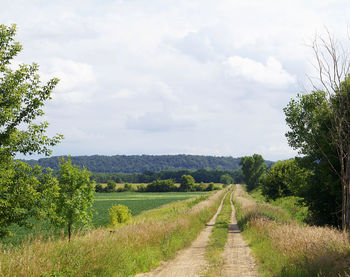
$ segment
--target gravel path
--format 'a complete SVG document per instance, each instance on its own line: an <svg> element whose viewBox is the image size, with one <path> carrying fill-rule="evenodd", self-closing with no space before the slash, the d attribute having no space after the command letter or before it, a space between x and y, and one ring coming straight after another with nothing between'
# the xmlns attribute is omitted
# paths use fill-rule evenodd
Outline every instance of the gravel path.
<svg viewBox="0 0 350 277"><path fill-rule="evenodd" d="M213 217L207 224L205 228L191 245L191 246L183 250L179 251L174 259L167 262L155 269L147 273L139 274L135 276L142 277L148 277L152 276L163 277L186 277L199 276L201 271L208 265L205 259L205 253L206 247L209 241L209 237L215 224L216 219L222 208L223 202L227 194L227 192L222 200L220 205L216 213Z"/></svg>
<svg viewBox="0 0 350 277"><path fill-rule="evenodd" d="M223 257L225 261L223 271L223 276L238 277L257 277L258 275L256 265L254 260L250 253L250 249L244 240L242 236L239 228L237 224L235 213L235 209L232 200L232 192L230 199L232 211L229 228L228 240L225 246Z"/></svg>

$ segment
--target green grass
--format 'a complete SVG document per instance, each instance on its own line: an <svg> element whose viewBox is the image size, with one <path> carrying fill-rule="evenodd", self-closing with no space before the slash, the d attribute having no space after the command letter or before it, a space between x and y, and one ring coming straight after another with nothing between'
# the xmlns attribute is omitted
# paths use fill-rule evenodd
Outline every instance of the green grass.
<svg viewBox="0 0 350 277"><path fill-rule="evenodd" d="M229 228L230 219L232 211L230 201L231 195L231 191L229 191L223 203L223 206L221 211L217 218L216 223L211 234L210 239L208 245L206 249L206 258L209 263L209 267L206 272L204 276L222 276L221 272L223 267L224 262L222 258L222 253L224 249L225 245L227 241Z"/></svg>
<svg viewBox="0 0 350 277"><path fill-rule="evenodd" d="M157 208L163 205L171 203L175 201L183 200L209 194L206 192L188 192L152 193L122 192L124 193L95 193L95 200L92 208L96 211L92 219L92 225L95 227L104 226L108 225L109 221L108 209L113 205L120 204L126 205L131 210L133 217L144 211ZM4 244L10 244L17 245L30 236L38 236L49 237L58 232L56 231L46 222L41 222L37 220L31 220L34 225L34 229L30 229L16 225L11 226L10 231L14 233L15 236L3 238L0 242Z"/></svg>
<svg viewBox="0 0 350 277"><path fill-rule="evenodd" d="M204 227L206 222L213 216L223 196L223 192L219 192L206 202L207 196L172 203L156 209L145 211L134 217L131 224L121 226L116 232L112 233L106 228L98 228L83 234L75 234L70 244L65 237L55 240L35 240L30 243L26 243L19 247L12 248L7 251L0 251L0 276L125 276L133 276L137 273L147 271L158 266L162 260L166 260L175 256L176 251L189 245ZM200 206L194 207L198 202Z"/></svg>

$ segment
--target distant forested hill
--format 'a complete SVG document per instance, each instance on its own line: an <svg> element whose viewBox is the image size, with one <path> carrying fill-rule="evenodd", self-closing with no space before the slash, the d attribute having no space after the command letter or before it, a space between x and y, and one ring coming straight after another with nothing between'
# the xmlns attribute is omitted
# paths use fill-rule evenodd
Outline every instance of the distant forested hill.
<svg viewBox="0 0 350 277"><path fill-rule="evenodd" d="M104 172L109 173L113 172L134 173L141 173L147 171L156 172L166 170L193 169L191 170L208 168L209 169L234 170L239 168L240 158L191 155L185 155L126 155L104 156L100 155L86 156L72 156L71 158L73 163L82 166L86 166L87 169L93 172ZM33 165L37 163L44 167L50 167L53 169L58 169L59 157L52 157L36 160L26 160L29 164ZM271 164L271 161L266 163Z"/></svg>

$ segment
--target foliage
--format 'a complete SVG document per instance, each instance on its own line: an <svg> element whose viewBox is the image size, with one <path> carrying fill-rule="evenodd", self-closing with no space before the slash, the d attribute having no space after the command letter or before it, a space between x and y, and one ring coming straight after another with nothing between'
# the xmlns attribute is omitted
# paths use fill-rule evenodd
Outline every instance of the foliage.
<svg viewBox="0 0 350 277"><path fill-rule="evenodd" d="M167 179L169 180L157 180L152 182L145 188L145 192L173 192L178 190L178 189L175 185L174 181L171 179Z"/></svg>
<svg viewBox="0 0 350 277"><path fill-rule="evenodd" d="M128 173L141 173L165 171L170 170L174 171L179 170L219 169L229 171L240 168L239 167L240 158L226 157L201 156L199 155L118 155L110 156L95 155L91 156L72 156L72 163L81 166L86 166L89 171L96 172L115 173L119 172ZM49 158L43 158L36 161L28 161L31 163L37 163L44 167L49 167L55 169L59 169L59 159L62 157L53 157ZM127 180L114 180L117 182L131 182ZM141 180L137 182L149 182L154 180ZM164 177L164 176L159 179L168 179L173 177ZM219 183L219 180L214 181Z"/></svg>
<svg viewBox="0 0 350 277"><path fill-rule="evenodd" d="M0 168L0 237L11 234L8 230L8 227L12 224L16 224L20 226L31 227L30 219L33 217L41 218L42 219L53 214L55 207L51 200L58 194L58 187L57 180L52 176L52 172L49 170L44 171L41 167L37 166L33 168L29 166L29 165L19 161L14 161L9 157L7 163L1 163L3 164Z"/></svg>
<svg viewBox="0 0 350 277"><path fill-rule="evenodd" d="M28 154L38 153L39 154L43 153L47 155L51 153L49 147L55 145L63 138L60 134L50 139L44 134L48 126L48 122L37 123L37 118L44 114L42 107L45 101L51 98L51 93L58 82L56 78L49 80L45 85L41 85L37 72L39 68L37 64L28 65L22 64L15 70L11 69L11 60L22 50L22 46L13 40L16 33L16 25L8 26L0 25L0 154L13 156L17 153Z"/></svg>
<svg viewBox="0 0 350 277"><path fill-rule="evenodd" d="M312 175L311 171L301 167L299 165L295 159L291 159L289 160L279 161L272 165L267 174L263 178L261 184L262 192L267 198L272 199L293 195L302 195L308 185L309 180Z"/></svg>
<svg viewBox="0 0 350 277"><path fill-rule="evenodd" d="M70 242L72 228L76 225L83 225L89 223L92 217L92 211L88 209L92 206L94 198L94 185L90 180L90 173L85 168L81 170L75 165L72 165L71 160L62 159L60 163L60 167L58 179L59 181L59 194L56 200L57 202L56 216L52 220L54 224L62 227L66 225L69 239Z"/></svg>
<svg viewBox="0 0 350 277"><path fill-rule="evenodd" d="M179 190L182 191L194 191L195 187L195 182L194 178L190 175L183 175L181 178L180 186Z"/></svg>
<svg viewBox="0 0 350 277"><path fill-rule="evenodd" d="M53 211L54 205L51 201L57 191L57 182L52 176L51 171L45 171L39 166L31 167L22 162L13 160L16 154L51 154L49 147L56 145L62 138L61 134L51 138L44 135L48 126L47 122L39 122L38 118L44 114L42 107L45 101L50 99L52 91L58 82L56 78L49 80L46 84L42 85L39 78L37 64L28 65L22 64L16 70L12 68L11 63L14 58L22 50L22 46L13 40L16 33L16 25L6 26L0 24L0 237L9 234L8 227L12 224L30 227L29 219L34 216L44 217Z"/></svg>
<svg viewBox="0 0 350 277"><path fill-rule="evenodd" d="M220 179L220 183L224 184L225 185L233 184L234 182L234 180L232 176L228 174L224 174L222 175L221 175Z"/></svg>
<svg viewBox="0 0 350 277"><path fill-rule="evenodd" d="M248 191L250 191L257 187L258 187L262 177L264 174L266 170L266 165L262 156L258 154L254 154L253 156L248 156L242 157L241 162L242 170L243 174L243 178L247 186Z"/></svg>
<svg viewBox="0 0 350 277"><path fill-rule="evenodd" d="M124 205L119 204L117 205L113 205L109 210L109 222L111 227L115 228L118 224L127 223L131 220L132 214L131 216L131 212L128 207Z"/></svg>
<svg viewBox="0 0 350 277"><path fill-rule="evenodd" d="M208 184L206 188L206 191L213 191L215 188L215 184L211 182L211 183Z"/></svg>
<svg viewBox="0 0 350 277"><path fill-rule="evenodd" d="M116 189L116 182L113 180L108 180L107 185L105 189L105 192L114 192Z"/></svg>
<svg viewBox="0 0 350 277"><path fill-rule="evenodd" d="M230 176L238 183L242 183L242 173L241 169L233 170L209 169L189 170L186 169L182 170L168 170L156 172L151 171L147 171L143 173L134 173L130 174L124 173L119 173L93 172L92 177L96 182L101 183L105 183L109 180L113 180L119 183L125 182L132 183L149 183L158 179L162 180L169 179L173 179L176 183L180 183L182 175L191 175L197 182L201 182L210 183L208 182L220 183L221 176L226 174Z"/></svg>

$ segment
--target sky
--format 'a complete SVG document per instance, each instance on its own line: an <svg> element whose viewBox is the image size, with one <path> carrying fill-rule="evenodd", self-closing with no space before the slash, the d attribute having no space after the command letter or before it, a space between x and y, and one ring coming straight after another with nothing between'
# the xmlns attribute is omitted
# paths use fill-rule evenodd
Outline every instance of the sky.
<svg viewBox="0 0 350 277"><path fill-rule="evenodd" d="M50 122L48 135L63 134L65 138L61 143L53 148L53 155L180 154L190 154L238 157L258 153L268 160L279 160L293 157L298 153L289 147L285 135L287 131L283 109L297 93L307 91L308 83L306 76L314 74L312 65L313 57L308 45L316 34L324 31L325 26L341 39L347 36L349 27L350 4L349 0L218 0L214 1L198 0L104 0L100 1L84 0L0 0L0 24L17 24L17 39L24 47L12 65L38 63L43 83L53 77L61 79L52 94L52 99L45 104L45 116L41 119Z"/></svg>

